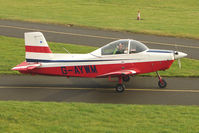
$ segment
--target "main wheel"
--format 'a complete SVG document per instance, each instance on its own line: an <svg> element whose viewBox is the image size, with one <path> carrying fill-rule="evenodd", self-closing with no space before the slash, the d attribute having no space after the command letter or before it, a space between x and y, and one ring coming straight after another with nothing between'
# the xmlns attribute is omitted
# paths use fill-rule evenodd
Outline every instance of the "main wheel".
<svg viewBox="0 0 199 133"><path fill-rule="evenodd" d="M158 81L158 86L161 88L165 88L167 85L167 83L163 78L162 81Z"/></svg>
<svg viewBox="0 0 199 133"><path fill-rule="evenodd" d="M124 91L125 90L125 86L122 84L118 84L116 87L116 91L120 93Z"/></svg>
<svg viewBox="0 0 199 133"><path fill-rule="evenodd" d="M130 76L126 75L128 76L123 76L122 78L124 82L128 82L130 80Z"/></svg>

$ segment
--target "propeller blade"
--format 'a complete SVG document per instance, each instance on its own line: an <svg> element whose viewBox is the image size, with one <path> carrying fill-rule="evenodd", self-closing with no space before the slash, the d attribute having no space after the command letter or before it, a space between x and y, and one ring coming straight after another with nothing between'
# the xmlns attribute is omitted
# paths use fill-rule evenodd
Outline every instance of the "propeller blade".
<svg viewBox="0 0 199 133"><path fill-rule="evenodd" d="M176 43L175 45L175 51L173 51L173 54L175 60L175 55L178 55L178 49ZM178 62L178 64L179 64L179 63Z"/></svg>
<svg viewBox="0 0 199 133"><path fill-rule="evenodd" d="M179 58L178 60L178 64L180 69L181 69L181 62Z"/></svg>

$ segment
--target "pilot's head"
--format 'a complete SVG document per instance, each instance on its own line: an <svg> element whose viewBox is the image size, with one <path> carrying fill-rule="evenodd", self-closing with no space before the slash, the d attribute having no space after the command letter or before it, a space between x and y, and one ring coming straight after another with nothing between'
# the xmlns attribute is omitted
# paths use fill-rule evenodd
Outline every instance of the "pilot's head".
<svg viewBox="0 0 199 133"><path fill-rule="evenodd" d="M124 46L121 42L118 46L119 51L120 50L124 49Z"/></svg>

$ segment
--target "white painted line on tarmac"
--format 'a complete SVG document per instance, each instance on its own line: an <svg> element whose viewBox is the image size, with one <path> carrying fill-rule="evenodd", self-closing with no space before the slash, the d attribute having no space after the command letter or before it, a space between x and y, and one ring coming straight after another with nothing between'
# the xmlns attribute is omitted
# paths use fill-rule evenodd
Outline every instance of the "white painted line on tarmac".
<svg viewBox="0 0 199 133"><path fill-rule="evenodd" d="M111 88L109 88L105 89L107 88L74 88L58 87L52 87L40 86L42 87L36 86L32 86L34 87L29 86L25 87L27 86L0 86L0 89L4 89L8 88L9 89L13 88L22 89L40 89L55 90L106 90L104 91L108 90L106 91L115 90ZM154 92L184 92L195 93L199 93L199 90L179 90L173 89L175 90L169 89L124 89L127 91L139 91Z"/></svg>
<svg viewBox="0 0 199 133"><path fill-rule="evenodd" d="M38 29L30 28L20 27L14 26L4 25L0 25L0 27L5 28L11 28L16 29L27 30L38 31L52 33L58 34L62 34L76 36L87 37L94 38L109 39L113 40L122 39L120 38L113 37L101 36L92 35L84 34L73 33L67 32L62 32L47 30ZM138 40L139 41L145 43L160 45L173 46L181 47L192 48L199 48L198 46L188 46L180 44L165 43L159 42L148 41Z"/></svg>

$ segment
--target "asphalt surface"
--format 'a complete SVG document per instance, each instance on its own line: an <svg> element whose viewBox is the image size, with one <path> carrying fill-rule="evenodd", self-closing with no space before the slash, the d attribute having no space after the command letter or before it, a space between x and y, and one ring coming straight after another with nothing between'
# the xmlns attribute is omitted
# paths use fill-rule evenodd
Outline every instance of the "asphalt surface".
<svg viewBox="0 0 199 133"><path fill-rule="evenodd" d="M110 82L106 79L68 78L63 77L35 76L0 75L0 100L44 101L56 101L79 102L102 103L142 104L184 105L199 105L199 90L198 86L199 80L198 78L166 78L169 86L165 89L159 89L157 86L158 79L151 77L132 77L130 82L126 84L127 88L125 92L121 93L116 93L114 89L116 82ZM84 27L79 27L43 24L14 21L0 20L0 35L23 38L24 32L35 31L39 31L43 32L48 42L49 41L76 44L94 46L100 47L114 40L128 38L141 41L146 44L149 48L166 49L170 49L175 50L177 45L177 50L187 53L189 58L199 59L198 49L199 51L199 40L169 37L164 37L151 35L137 34L126 32L120 32L82 28Z"/></svg>
<svg viewBox="0 0 199 133"><path fill-rule="evenodd" d="M164 37L152 35L138 34L127 32L119 32L103 30L91 29L80 27L57 25L42 24L17 21L0 20L0 35L23 38L24 36L24 32L37 31L41 31L44 35L47 40L48 41L57 42L68 43L84 45L95 46L100 47L112 41L119 39L133 39L141 41L146 44L149 48L162 49L176 50L187 53L189 58L199 59L199 53L198 55L199 45L199 40L181 38L169 37Z"/></svg>
<svg viewBox="0 0 199 133"><path fill-rule="evenodd" d="M135 77L131 78L131 81L126 84L127 88L123 93L117 93L114 88L117 83L115 82L110 82L106 79L100 79L78 78L73 78L45 76L32 76L4 75L0 75L0 100L8 100L31 101L51 101L64 102L62 101L71 102L82 102L95 103L134 104L151 104L174 105L199 105L199 90L198 86L199 80L198 78L166 78L168 85L166 89L158 89L157 84L158 79L154 77Z"/></svg>

